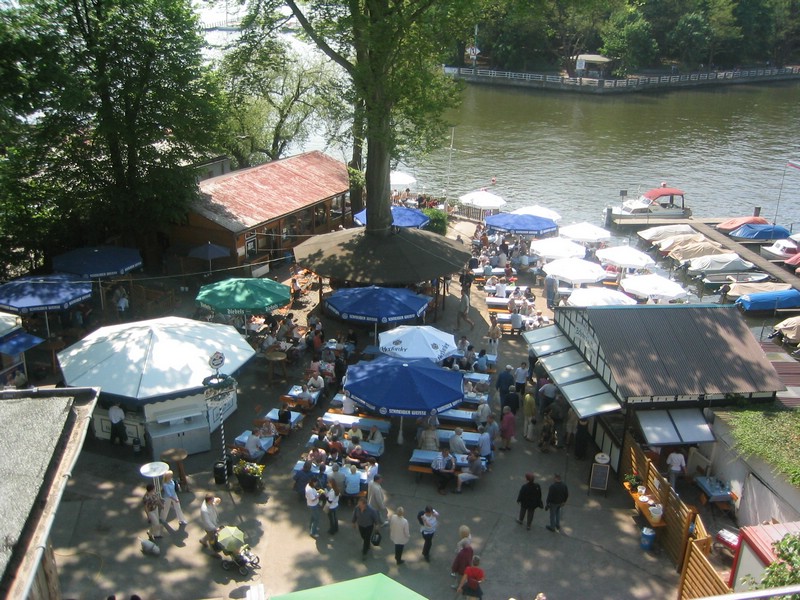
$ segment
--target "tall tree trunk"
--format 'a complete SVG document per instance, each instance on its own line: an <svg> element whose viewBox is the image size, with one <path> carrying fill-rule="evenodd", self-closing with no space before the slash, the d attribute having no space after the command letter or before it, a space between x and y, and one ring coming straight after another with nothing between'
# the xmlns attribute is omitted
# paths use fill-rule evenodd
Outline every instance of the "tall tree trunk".
<svg viewBox="0 0 800 600"><path fill-rule="evenodd" d="M359 172L363 171L364 124L364 117L363 104L357 101L354 107L354 120L352 129L353 133L353 142L352 157L350 163L350 168ZM351 205L351 209L354 214L361 211L365 207L364 196L364 189L359 178L359 182L356 186L351 183L350 195Z"/></svg>
<svg viewBox="0 0 800 600"><path fill-rule="evenodd" d="M367 131L368 149L366 165L366 200L367 218L366 230L368 234L380 235L388 235L391 230L392 221L390 193L390 166L389 135L391 124L389 111L380 106L377 110L373 108L367 120ZM366 107L369 112L372 107Z"/></svg>

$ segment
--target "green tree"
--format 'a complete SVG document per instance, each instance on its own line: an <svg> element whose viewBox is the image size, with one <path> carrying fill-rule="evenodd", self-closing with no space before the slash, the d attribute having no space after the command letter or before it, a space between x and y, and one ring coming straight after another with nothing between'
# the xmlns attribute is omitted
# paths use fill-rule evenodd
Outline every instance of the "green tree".
<svg viewBox="0 0 800 600"><path fill-rule="evenodd" d="M658 56L658 45L652 33L652 26L644 18L638 10L627 7L614 13L602 29L602 36L604 44L600 53L616 59L615 74L623 76L640 67L653 64Z"/></svg>
<svg viewBox="0 0 800 600"><path fill-rule="evenodd" d="M752 576L745 577L745 581L755 589L760 589L764 590L800 584L800 534L788 534L773 544L776 556L776 560L767 567L760 582L756 583ZM800 593L776 597L776 600L800 600Z"/></svg>
<svg viewBox="0 0 800 600"><path fill-rule="evenodd" d="M212 146L219 122L217 86L200 57L203 44L196 17L186 0L96 0L90 3L65 3L58 0L22 0L19 11L24 27L15 33L28 37L37 52L23 67L30 103L18 111L23 131L15 139L2 175L4 208L12 208L18 225L28 221L39 234L38 247L103 240L116 234L133 243L182 216L197 190L193 172L187 167Z"/></svg>
<svg viewBox="0 0 800 600"><path fill-rule="evenodd" d="M668 40L673 56L677 56L681 61L685 65L691 70L697 69L704 62L707 55L710 35L708 24L703 14L692 12L681 17L669 35Z"/></svg>
<svg viewBox="0 0 800 600"><path fill-rule="evenodd" d="M368 230L373 233L388 234L391 226L389 171L391 158L401 157L404 152L426 146L431 139L442 137L445 127L441 114L457 101L456 85L441 72L441 57L447 52L453 31L475 21L470 0L350 0L346 2L315 0L305 3L302 8L293 0L285 1L306 34L320 50L343 69L352 81L354 93L354 125L359 128L363 114L363 135L367 148L365 184Z"/></svg>
<svg viewBox="0 0 800 600"><path fill-rule="evenodd" d="M708 52L708 66L714 65L717 53L722 49L740 40L742 36L741 28L737 23L734 14L735 5L733 0L708 0L707 17L709 35Z"/></svg>

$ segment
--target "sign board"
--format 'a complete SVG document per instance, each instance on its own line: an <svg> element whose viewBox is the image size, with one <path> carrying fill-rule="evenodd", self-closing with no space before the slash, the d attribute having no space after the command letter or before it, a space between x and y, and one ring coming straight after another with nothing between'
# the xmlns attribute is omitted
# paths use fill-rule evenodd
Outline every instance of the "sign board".
<svg viewBox="0 0 800 600"><path fill-rule="evenodd" d="M576 62L576 69L579 70L584 70L585 68L585 59L578 59Z"/></svg>
<svg viewBox="0 0 800 600"><path fill-rule="evenodd" d="M607 490L610 471L610 464L604 464L594 463L592 466L589 483L589 491L594 490L600 490L607 494Z"/></svg>
<svg viewBox="0 0 800 600"><path fill-rule="evenodd" d="M473 45L469 45L466 49L468 55L469 55L470 59L475 60L480 53L480 49Z"/></svg>

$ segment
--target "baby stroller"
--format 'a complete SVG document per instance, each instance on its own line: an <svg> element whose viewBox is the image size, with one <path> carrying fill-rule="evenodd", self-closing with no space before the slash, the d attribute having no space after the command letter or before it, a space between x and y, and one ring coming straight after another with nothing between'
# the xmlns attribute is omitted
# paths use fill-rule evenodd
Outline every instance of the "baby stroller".
<svg viewBox="0 0 800 600"><path fill-rule="evenodd" d="M258 567L260 562L259 557L254 554L249 546L244 540L244 534L237 527L227 526L221 528L217 534L217 540L215 543L215 549L221 553L221 564L223 569L227 571L236 568L240 574L245 575L249 574L250 570Z"/></svg>

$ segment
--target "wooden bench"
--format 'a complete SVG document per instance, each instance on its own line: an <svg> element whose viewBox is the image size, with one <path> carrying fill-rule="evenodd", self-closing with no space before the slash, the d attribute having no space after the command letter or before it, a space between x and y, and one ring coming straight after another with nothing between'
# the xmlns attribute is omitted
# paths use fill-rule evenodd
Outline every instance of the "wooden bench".
<svg viewBox="0 0 800 600"><path fill-rule="evenodd" d="M417 473L418 479L424 474L433 474L433 469L429 466L411 464L408 468L409 472Z"/></svg>
<svg viewBox="0 0 800 600"><path fill-rule="evenodd" d="M274 456L280 453L280 448L283 437L279 435L274 437L275 438L271 447L265 452L265 456Z"/></svg>

